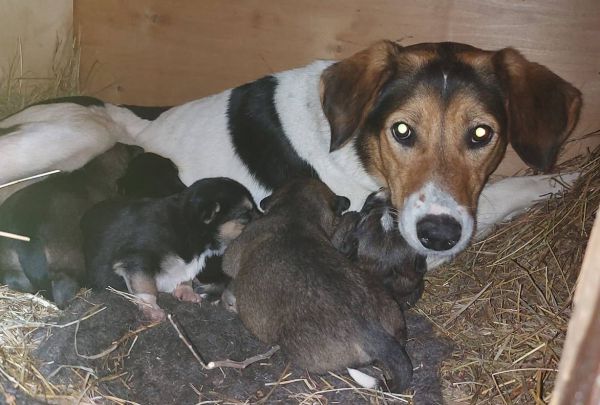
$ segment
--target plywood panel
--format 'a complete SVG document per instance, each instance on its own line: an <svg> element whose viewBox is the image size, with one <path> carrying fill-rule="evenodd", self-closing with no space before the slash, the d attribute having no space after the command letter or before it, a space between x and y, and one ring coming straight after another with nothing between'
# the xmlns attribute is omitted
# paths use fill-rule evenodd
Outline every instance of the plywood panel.
<svg viewBox="0 0 600 405"><path fill-rule="evenodd" d="M0 0L0 81L7 72L12 64L16 64L18 74L26 77L47 78L52 66L58 41L71 43L69 39L73 21L73 0Z"/></svg>
<svg viewBox="0 0 600 405"><path fill-rule="evenodd" d="M415 0L334 0L272 1L250 0L178 0L174 1L150 0L75 0L75 19L82 46L82 77L89 75L88 92L114 102L153 105L175 104L214 93L276 71L300 66L318 58L337 59L345 57L381 38L397 40L405 44L428 41L458 41L489 49L515 46L531 59L543 63L584 91L585 106L576 137L600 128L600 3L596 0L493 0L489 1L463 0L426 2ZM585 143L572 143L568 148L572 154L600 141L596 136ZM503 171L508 173L522 167L511 153Z"/></svg>

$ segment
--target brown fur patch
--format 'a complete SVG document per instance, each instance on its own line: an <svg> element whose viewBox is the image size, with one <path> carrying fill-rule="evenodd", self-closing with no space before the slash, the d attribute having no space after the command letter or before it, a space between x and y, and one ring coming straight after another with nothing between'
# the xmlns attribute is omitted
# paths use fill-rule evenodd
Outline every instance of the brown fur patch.
<svg viewBox="0 0 600 405"><path fill-rule="evenodd" d="M332 132L331 151L341 147L354 136L363 135L360 153L369 172L380 183L391 187L393 204L401 208L405 198L429 181L437 180L458 202L474 210L480 192L487 177L498 165L504 153L507 142L511 142L523 160L533 167L544 170L549 169L557 156L560 146L575 126L581 105L581 96L579 91L543 66L527 61L520 53L510 48L497 51L486 51L462 44L442 43L419 44L404 48L392 42L383 41L327 68L322 76L321 89L323 110L330 123ZM463 88L453 88L450 100L444 99L443 91L422 79L415 81L414 95L380 120L383 128L380 133L365 135L363 125L376 104L385 85L397 79L410 80L437 62L452 77L453 69L464 70L465 76L454 84ZM470 148L465 138L469 128L480 124L490 125L496 132L491 144L478 149ZM418 139L414 146L405 148L391 137L390 128L395 121L405 121L417 131ZM485 104L473 90L485 85L499 99L504 98L504 106L495 99L496 111L503 111L508 117L508 126L504 128L506 118L485 110Z"/></svg>
<svg viewBox="0 0 600 405"><path fill-rule="evenodd" d="M475 207L478 195L483 183L499 162L507 142L497 133L489 145L480 149L469 149L465 134L476 125L487 124L499 133L500 125L490 113L484 110L476 95L465 90L458 93L446 104L433 89L426 86L420 86L414 95L388 117L381 133L369 138L370 149L378 151L372 160L374 164L373 170L381 174L391 191L393 204L397 207L401 207L405 198L422 187L429 181L437 180L460 204L469 207ZM417 139L414 145L409 147L399 144L393 137L390 130L394 122L405 121L413 130Z"/></svg>

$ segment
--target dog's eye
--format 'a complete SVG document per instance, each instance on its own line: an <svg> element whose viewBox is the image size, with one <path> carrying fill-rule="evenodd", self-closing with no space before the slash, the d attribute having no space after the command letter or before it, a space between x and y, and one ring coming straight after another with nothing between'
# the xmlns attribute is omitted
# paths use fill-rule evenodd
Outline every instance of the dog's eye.
<svg viewBox="0 0 600 405"><path fill-rule="evenodd" d="M489 143L492 138L494 134L493 130L490 126L486 125L479 125L469 130L469 141L471 147L481 147Z"/></svg>
<svg viewBox="0 0 600 405"><path fill-rule="evenodd" d="M393 124L391 128L392 135L396 141L404 145L408 146L414 144L414 132L410 126L402 121L400 121Z"/></svg>

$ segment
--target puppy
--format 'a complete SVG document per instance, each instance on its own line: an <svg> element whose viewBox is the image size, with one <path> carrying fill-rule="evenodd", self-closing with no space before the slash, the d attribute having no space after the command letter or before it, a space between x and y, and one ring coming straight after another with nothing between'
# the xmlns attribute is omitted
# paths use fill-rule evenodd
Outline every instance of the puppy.
<svg viewBox="0 0 600 405"><path fill-rule="evenodd" d="M84 274L84 262L79 222L85 211L98 202L117 195L116 180L122 176L131 158L140 153L142 148L117 144L113 148L95 158L83 167L71 173L61 173L26 187L11 195L0 207L0 230L31 237L31 241L27 242L4 238L0 238L0 282L16 290L33 293L40 291L44 297L54 301L60 308L75 295L81 286Z"/></svg>
<svg viewBox="0 0 600 405"><path fill-rule="evenodd" d="M144 315L155 322L164 319L165 313L157 304L157 292L169 292L180 300L200 302L201 297L192 290L191 281L203 268L208 257L221 254L229 242L236 238L247 224L259 214L248 190L240 184L228 178L208 178L196 182L182 192L164 198L109 201L99 204L86 213L81 223L84 236L84 251L90 284L95 288L103 288L108 286L133 293L146 305L140 305Z"/></svg>
<svg viewBox="0 0 600 405"><path fill-rule="evenodd" d="M344 215L334 237L334 244L338 245L340 250L359 265L362 269L380 281L403 309L413 306L422 295L424 288L424 282L423 277L427 270L427 265L425 256L418 254L403 238L397 227L397 215L389 200L389 196L386 190L381 190L370 195L359 213L355 212L349 212Z"/></svg>
<svg viewBox="0 0 600 405"><path fill-rule="evenodd" d="M129 164L125 175L118 180L117 184L121 194L125 195L132 198L138 198L149 197L153 198L164 197L183 191L186 187L179 178L179 171L176 165L169 159L153 153L144 153L135 157Z"/></svg>
<svg viewBox="0 0 600 405"><path fill-rule="evenodd" d="M383 286L338 252L331 242L340 214L351 205L347 198L337 196L323 183L315 179L299 179L292 181L261 202L266 215L248 226L241 236L230 245L223 258L223 271L234 279L231 291L235 297L233 303L246 327L265 343L278 343L296 365L318 373L376 362L382 365L390 390L399 391L407 387L412 375L412 366L404 348L406 329L403 315L399 307Z"/></svg>

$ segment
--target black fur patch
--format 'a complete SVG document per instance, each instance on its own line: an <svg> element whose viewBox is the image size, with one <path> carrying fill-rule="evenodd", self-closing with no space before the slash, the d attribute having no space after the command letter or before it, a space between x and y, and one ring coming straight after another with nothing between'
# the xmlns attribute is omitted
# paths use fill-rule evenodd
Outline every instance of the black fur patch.
<svg viewBox="0 0 600 405"><path fill-rule="evenodd" d="M46 100L33 104L33 106L38 105L43 105L65 103L73 103L84 107L95 106L99 106L101 107L105 105L103 101L94 97L84 96L66 96L68 97L63 97ZM147 106L125 105L120 106L128 109L140 118L148 120L154 120L164 112L173 107L170 106Z"/></svg>
<svg viewBox="0 0 600 405"><path fill-rule="evenodd" d="M20 125L17 125L19 124L4 128L0 128L0 136L10 134L10 133L18 131L20 127Z"/></svg>
<svg viewBox="0 0 600 405"><path fill-rule="evenodd" d="M103 106L106 104L101 100L93 97L85 96L68 96L66 97L62 97L50 99L42 101L32 104L32 106L41 105L55 104L64 103L71 103L86 107L93 106Z"/></svg>
<svg viewBox="0 0 600 405"><path fill-rule="evenodd" d="M274 95L277 84L277 80L271 75L232 90L229 102L228 111L229 131L237 154L245 164L254 177L264 186L272 190L278 187L291 178L308 177L319 178L314 168L299 156L285 135L274 104Z"/></svg>
<svg viewBox="0 0 600 405"><path fill-rule="evenodd" d="M124 105L120 106L126 108L132 112L138 117L144 119L152 121L159 117L163 113L173 107L171 106L146 106Z"/></svg>

